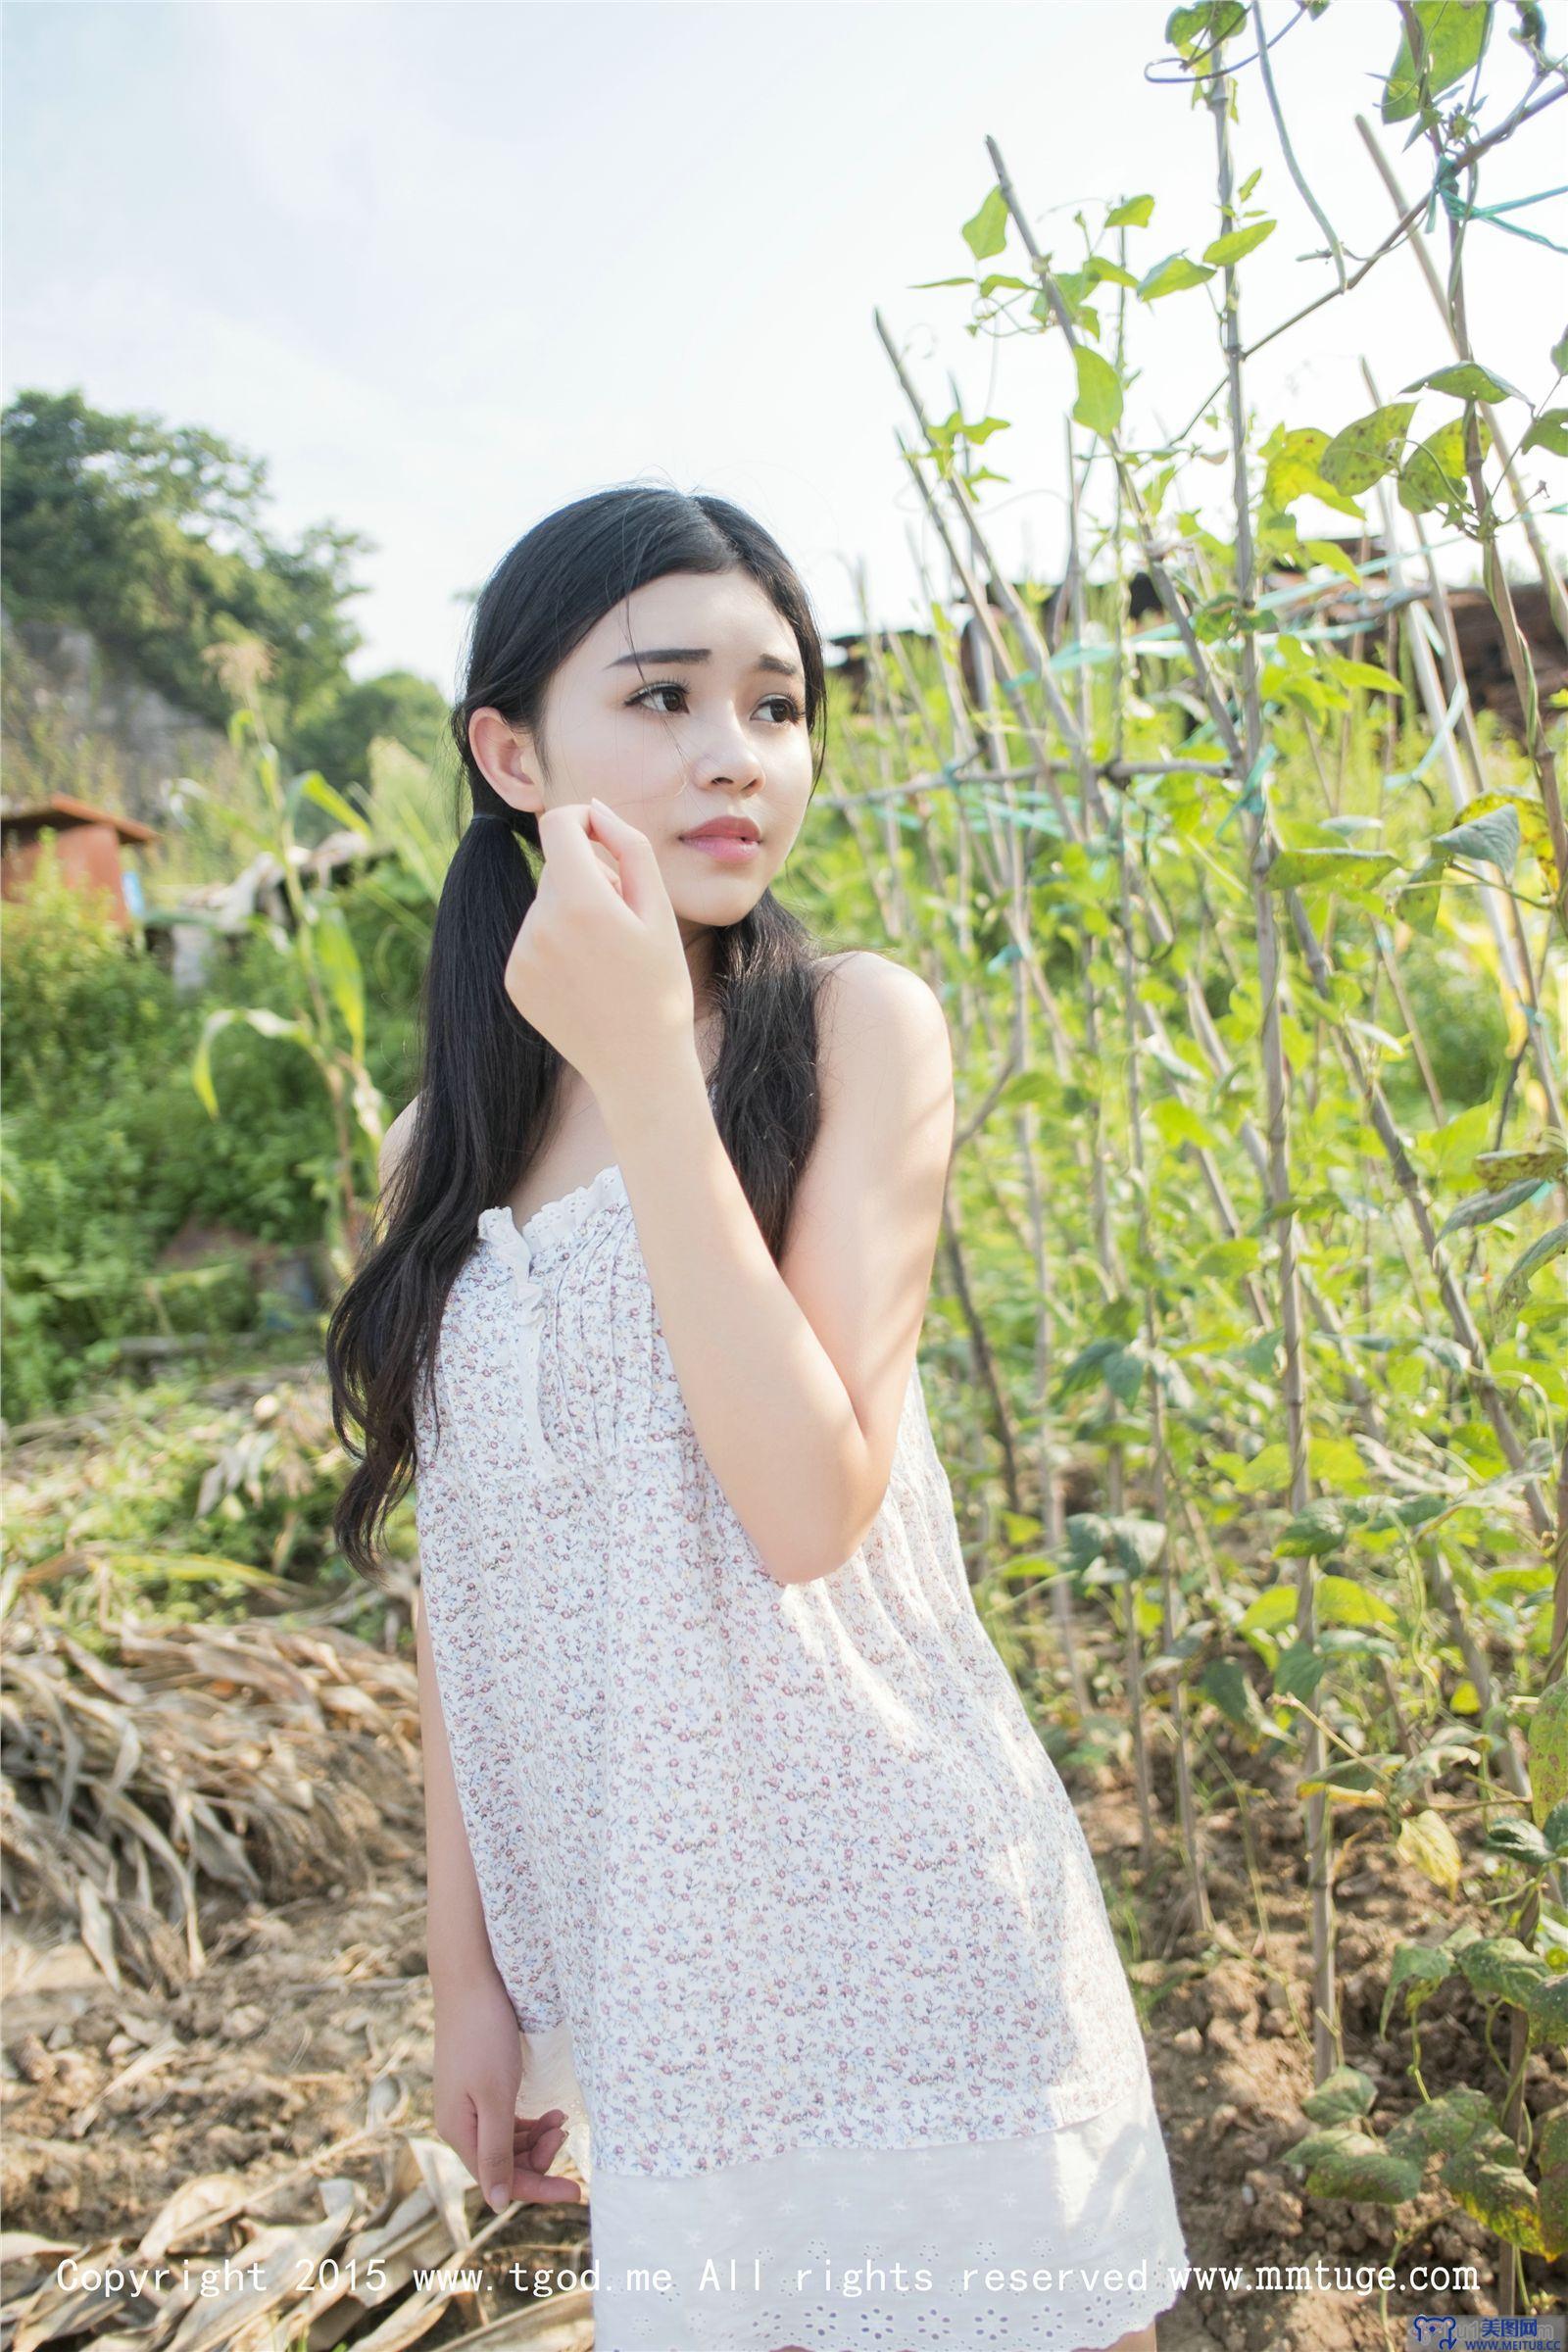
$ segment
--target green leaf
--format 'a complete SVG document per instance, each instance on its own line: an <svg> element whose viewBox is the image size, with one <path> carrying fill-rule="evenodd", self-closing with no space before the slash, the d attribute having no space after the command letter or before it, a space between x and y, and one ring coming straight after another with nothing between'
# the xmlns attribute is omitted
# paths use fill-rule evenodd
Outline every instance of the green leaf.
<svg viewBox="0 0 1568 2352"><path fill-rule="evenodd" d="M1094 283L1110 283L1135 289L1138 282L1136 275L1131 271L1099 256L1091 256L1085 267L1085 275Z"/></svg>
<svg viewBox="0 0 1568 2352"><path fill-rule="evenodd" d="M1390 1981L1383 2003L1379 2032L1386 2034L1391 2011L1396 1998L1400 1992L1404 1993L1406 2016L1411 2015L1436 1987L1452 1974L1455 1965L1453 1955L1445 1949L1418 1944L1401 1944L1396 1948Z"/></svg>
<svg viewBox="0 0 1568 2352"><path fill-rule="evenodd" d="M1380 665L1339 655L1331 651L1327 659L1333 675L1342 684L1373 691L1400 695L1406 692L1403 684Z"/></svg>
<svg viewBox="0 0 1568 2352"><path fill-rule="evenodd" d="M1526 398L1517 388L1481 364L1472 361L1451 364L1430 373L1401 388L1408 392L1429 389L1470 401L1493 402L1506 398Z"/></svg>
<svg viewBox="0 0 1568 2352"><path fill-rule="evenodd" d="M1527 1866L1545 1868L1551 1860L1551 1851L1541 1829L1521 1820L1507 1820L1493 1824L1488 1830L1483 1842L1486 1846Z"/></svg>
<svg viewBox="0 0 1568 2352"><path fill-rule="evenodd" d="M1100 1514L1072 1514L1063 1523L1074 1566L1085 1566L1097 1558L1114 1559L1127 1572L1137 1576L1149 1572L1157 1564L1166 1540L1164 1523L1128 1516L1107 1516Z"/></svg>
<svg viewBox="0 0 1568 2352"><path fill-rule="evenodd" d="M1148 1355L1110 1337L1089 1343L1065 1367L1058 1378L1053 1400L1058 1403L1073 1393L1102 1380L1123 1403L1132 1403L1137 1399L1149 1371Z"/></svg>
<svg viewBox="0 0 1568 2352"><path fill-rule="evenodd" d="M1446 852L1448 858L1493 863L1504 878L1511 876L1518 858L1521 838L1518 807L1510 800L1433 838L1430 848Z"/></svg>
<svg viewBox="0 0 1568 2352"><path fill-rule="evenodd" d="M1284 508L1319 477L1320 460L1332 437L1320 428L1298 427L1272 438L1264 482L1264 504Z"/></svg>
<svg viewBox="0 0 1568 2352"><path fill-rule="evenodd" d="M1298 1605L1298 1592L1294 1584L1284 1583L1269 1587L1250 1602L1239 1622L1240 1630L1246 1633L1259 1631L1271 1634L1294 1622Z"/></svg>
<svg viewBox="0 0 1568 2352"><path fill-rule="evenodd" d="M1437 1236L1440 1241L1451 1231L1465 1230L1497 1220L1532 1199L1540 1188L1540 1178L1528 1177L1510 1186L1470 1196L1460 1202L1445 1221Z"/></svg>
<svg viewBox="0 0 1568 2352"><path fill-rule="evenodd" d="M1302 542L1302 552L1310 561L1332 567L1357 586L1360 582L1360 575L1357 565L1347 550L1331 540L1312 539Z"/></svg>
<svg viewBox="0 0 1568 2352"><path fill-rule="evenodd" d="M333 901L322 904L312 934L331 998L349 1033L355 1056L363 1061L366 1047L364 979L358 955L342 907Z"/></svg>
<svg viewBox="0 0 1568 2352"><path fill-rule="evenodd" d="M1253 222L1220 235L1204 248L1202 262L1218 267L1233 265L1262 244L1275 230L1277 223L1273 219Z"/></svg>
<svg viewBox="0 0 1568 2352"><path fill-rule="evenodd" d="M1141 194L1118 205L1107 215L1106 227L1147 225L1153 213L1155 200L1152 194Z"/></svg>
<svg viewBox="0 0 1568 2352"><path fill-rule="evenodd" d="M1361 2070L1349 2065L1343 2065L1334 2070L1314 2090L1300 2100L1302 2111L1316 2124L1328 2126L1348 2122L1369 2112L1376 2099L1377 2086L1375 2081Z"/></svg>
<svg viewBox="0 0 1568 2352"><path fill-rule="evenodd" d="M984 260L1002 252L1005 246L1007 224L1009 217L1005 199L999 187L992 187L977 213L962 226L962 234L976 260Z"/></svg>
<svg viewBox="0 0 1568 2352"><path fill-rule="evenodd" d="M1330 436L1319 428L1296 428L1279 436L1271 445L1263 489L1264 506L1286 511L1299 496L1310 495L1360 521L1360 510L1339 489L1323 477L1320 468L1322 456L1330 445Z"/></svg>
<svg viewBox="0 0 1568 2352"><path fill-rule="evenodd" d="M1568 1679L1559 1676L1542 1694L1531 1719L1527 1744L1531 1788L1532 1816L1537 1826L1543 1826L1551 1810L1568 1797Z"/></svg>
<svg viewBox="0 0 1568 2352"><path fill-rule="evenodd" d="M1473 70L1484 52L1491 26L1492 7L1483 0L1415 0L1414 14L1421 37L1421 58L1413 60L1408 30L1403 33L1386 83L1380 110L1385 124L1410 119L1421 105L1423 78L1428 96L1434 98L1450 87Z"/></svg>
<svg viewBox="0 0 1568 2352"><path fill-rule="evenodd" d="M1102 354L1081 343L1074 350L1078 394L1072 413L1074 419L1100 435L1107 437L1114 433L1122 416L1123 389L1115 368Z"/></svg>
<svg viewBox="0 0 1568 2352"><path fill-rule="evenodd" d="M1413 2159L1393 2154L1371 2134L1348 2123L1314 2135L1286 2154L1294 2162L1310 2150L1305 2187L1313 2195L1383 2204L1396 2205L1420 2194L1421 2167Z"/></svg>
<svg viewBox="0 0 1568 2352"><path fill-rule="evenodd" d="M1166 257L1140 280L1137 290L1140 299L1149 302L1203 283L1214 274L1213 269L1194 262L1184 253L1175 253Z"/></svg>
<svg viewBox="0 0 1568 2352"><path fill-rule="evenodd" d="M1459 1968L1474 1990L1484 1998L1504 2001L1527 2009L1534 1988L1548 1978L1545 1964L1514 1936L1480 1936L1458 1952Z"/></svg>
<svg viewBox="0 0 1568 2352"><path fill-rule="evenodd" d="M1545 1127L1537 1142L1518 1150L1480 1152L1470 1161L1474 1171L1491 1183L1505 1183L1530 1175L1540 1180L1555 1179L1568 1171L1568 1139L1557 1127Z"/></svg>
<svg viewBox="0 0 1568 2352"><path fill-rule="evenodd" d="M1385 405L1350 423L1335 436L1321 455L1320 471L1328 482L1346 494L1358 495L1373 485L1394 467L1416 405L1413 401L1401 401Z"/></svg>
<svg viewBox="0 0 1568 2352"><path fill-rule="evenodd" d="M1446 2162L1440 2179L1463 2209L1496 2235L1527 2251L1542 2252L1543 2242L1537 2190L1520 2169L1513 2144L1499 2130L1454 2152Z"/></svg>
<svg viewBox="0 0 1568 2352"><path fill-rule="evenodd" d="M1167 21L1164 37L1188 60L1207 52L1246 23L1247 10L1242 0L1203 0L1203 4L1176 8Z"/></svg>
<svg viewBox="0 0 1568 2352"><path fill-rule="evenodd" d="M1394 1627L1398 1623L1396 1612L1385 1599L1349 1578L1326 1574L1318 1579L1316 1597L1319 1624L1364 1625L1379 1624Z"/></svg>
<svg viewBox="0 0 1568 2352"><path fill-rule="evenodd" d="M1238 1661L1233 1659L1218 1659L1211 1662L1203 1669L1199 1688L1234 1725L1253 1736L1266 1734L1272 1729L1251 1684Z"/></svg>
<svg viewBox="0 0 1568 2352"><path fill-rule="evenodd" d="M287 1039L300 1045L317 1058L316 1041L302 1022L288 1019L266 1007L247 1008L221 1007L209 1014L197 1044L191 1070L192 1085L212 1117L220 1115L211 1072L211 1044L218 1032L239 1020L266 1036Z"/></svg>
<svg viewBox="0 0 1568 2352"><path fill-rule="evenodd" d="M1538 1238L1520 1256L1508 1271L1498 1289L1493 1310L1494 1321L1515 1313L1523 1302L1535 1274L1544 1265L1568 1251L1568 1222L1563 1222Z"/></svg>
<svg viewBox="0 0 1568 2352"><path fill-rule="evenodd" d="M292 789L294 796L301 800L308 799L331 814L342 828L354 831L368 840L371 829L367 817L330 785L320 771L312 769L295 778Z"/></svg>
<svg viewBox="0 0 1568 2352"><path fill-rule="evenodd" d="M1387 1799L1372 1766L1357 1760L1344 1759L1322 1770L1320 1774L1298 1781L1295 1791L1298 1799L1321 1791L1332 1802L1374 1809L1385 1809Z"/></svg>
<svg viewBox="0 0 1568 2352"><path fill-rule="evenodd" d="M1550 1809L1543 1826L1543 1834L1548 1846L1553 1853L1559 1855L1568 1854L1568 1800L1563 1800Z"/></svg>
<svg viewBox="0 0 1568 2352"><path fill-rule="evenodd" d="M1274 1548L1276 1558L1324 1557L1343 1549L1353 1528L1365 1521L1365 1508L1356 1501L1335 1497L1318 1497L1291 1519Z"/></svg>
<svg viewBox="0 0 1568 2352"><path fill-rule="evenodd" d="M1540 2214L1544 2251L1553 2262L1568 2252L1568 2102L1563 2102L1540 2121L1537 2144L1538 2169L1540 2174Z"/></svg>
<svg viewBox="0 0 1568 2352"><path fill-rule="evenodd" d="M1568 458L1568 409L1557 409L1544 412L1533 421L1521 440L1518 454L1540 446L1559 458Z"/></svg>
<svg viewBox="0 0 1568 2352"><path fill-rule="evenodd" d="M1399 502L1409 513L1422 514L1438 509L1462 510L1468 497L1466 423L1463 415L1449 419L1407 454L1399 472ZM1480 454L1485 458L1493 444L1493 436L1484 416L1475 419Z"/></svg>
<svg viewBox="0 0 1568 2352"><path fill-rule="evenodd" d="M1568 1972L1558 1972L1536 1987L1530 1997L1528 2007L1531 2029L1530 2045L1568 2046Z"/></svg>
<svg viewBox="0 0 1568 2352"><path fill-rule="evenodd" d="M1492 2101L1478 2088L1463 2085L1416 2107L1390 2132L1387 2143L1391 2151L1422 2161L1435 2153L1448 2154L1498 2129Z"/></svg>
<svg viewBox="0 0 1568 2352"><path fill-rule="evenodd" d="M1388 852L1323 847L1281 851L1266 870L1264 879L1271 890L1331 887L1345 889L1363 889L1375 885L1383 876L1399 865L1399 858Z"/></svg>

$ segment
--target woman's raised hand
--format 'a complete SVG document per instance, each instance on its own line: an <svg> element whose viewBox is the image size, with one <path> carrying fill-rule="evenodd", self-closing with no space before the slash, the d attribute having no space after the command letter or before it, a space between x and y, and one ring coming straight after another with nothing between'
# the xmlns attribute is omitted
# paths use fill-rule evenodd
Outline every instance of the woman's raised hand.
<svg viewBox="0 0 1568 2352"><path fill-rule="evenodd" d="M646 1074L651 1060L693 1040L696 1004L679 927L652 844L644 834L597 799L543 810L537 821L545 860L534 902L519 927L505 967L504 983L511 1002L603 1099L622 1079Z"/></svg>

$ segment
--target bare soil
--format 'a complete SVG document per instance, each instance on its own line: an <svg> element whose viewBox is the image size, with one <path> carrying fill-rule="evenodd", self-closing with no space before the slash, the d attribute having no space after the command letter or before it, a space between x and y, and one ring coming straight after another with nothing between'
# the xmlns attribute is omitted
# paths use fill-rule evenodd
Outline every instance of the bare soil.
<svg viewBox="0 0 1568 2352"><path fill-rule="evenodd" d="M110 1984L74 1934L26 1916L6 1921L2 2179L7 2228L47 2241L12 2250L8 2305L66 2253L128 2256L178 2190L223 2227L188 2242L235 2247L261 2230L320 2225L323 2181L357 2181L373 2216L430 2178L430 1994L424 1971L421 1831L416 1784L390 1812L377 1775L381 1857L364 1886L333 1885L265 1910L223 1894L203 1902L204 1970L163 1986ZM1308 2198L1282 2156L1310 2128L1299 2103L1312 2083L1304 1864L1289 1787L1254 1782L1239 1808L1208 1811L1202 1827L1214 1929L1199 1934L1171 1830L1173 1791L1155 1757L1158 1860L1143 1870L1131 1776L1119 1767L1065 1776L1098 1860L1137 1991L1192 2262L1243 2269L1242 2284L1193 2280L1157 2328L1162 2352L1339 2352L1405 2343L1404 2317L1420 2311L1497 2311L1496 2241L1436 2191L1396 2221L1389 2209ZM1424 1926L1442 1932L1448 1907L1375 1836L1342 1825L1336 1866L1345 2056L1380 2081L1373 2124L1382 2132L1417 2099L1407 2027L1378 2035L1378 2012L1395 1946ZM514 2260L558 2271L589 2260L586 2208L527 2206L497 2222L459 2187L457 2222L484 2235L482 2258L492 2276ZM588 2352L585 2299L557 2296L548 2315L502 2285L479 2296L447 2294L397 2341L452 2342L483 2320L514 2314L530 2344ZM1445 1985L1421 2013L1421 2060L1432 2093L1464 2082L1499 2087L1464 1988ZM1252 2283L1254 2266L1318 2263L1348 2273L1389 2263L1403 2280L1416 2261L1475 2265L1476 2287L1433 2294L1354 2292L1349 2280L1274 2293ZM57 2342L127 2341L150 2308L89 2301ZM360 2341L389 2319L346 2298L311 2331L312 2347ZM1526 2101L1538 2118L1568 2096L1568 2059L1555 2050L1531 2058ZM1568 2299L1568 2276L1532 2256L1526 2268L1534 2292ZM249 2336L239 2324L202 2342L301 2342L302 2333ZM426 2263L455 2259L440 2228L420 2239Z"/></svg>

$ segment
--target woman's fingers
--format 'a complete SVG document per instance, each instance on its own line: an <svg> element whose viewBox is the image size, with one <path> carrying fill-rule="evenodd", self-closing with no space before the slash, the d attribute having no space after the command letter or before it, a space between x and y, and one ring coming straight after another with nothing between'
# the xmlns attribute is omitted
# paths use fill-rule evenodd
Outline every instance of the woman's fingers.
<svg viewBox="0 0 1568 2352"><path fill-rule="evenodd" d="M566 2136L564 2111L557 2108L540 2118L519 2117L515 2120L512 2193L514 2198L538 2203L581 2201L577 2183L562 2176L551 2176L549 2170Z"/></svg>
<svg viewBox="0 0 1568 2352"><path fill-rule="evenodd" d="M493 2092L475 2099L476 2119L475 2177L487 2202L499 2212L508 2200L515 2156L515 2132L508 2130L510 2099L504 2104Z"/></svg>
<svg viewBox="0 0 1568 2352"><path fill-rule="evenodd" d="M589 804L595 833L616 857L621 882L621 896L639 916L649 912L660 897L667 897L653 846L648 837L596 796Z"/></svg>
<svg viewBox="0 0 1568 2352"><path fill-rule="evenodd" d="M603 838L595 840L590 831L589 805L572 803L542 811L539 819L540 843L546 858L539 887L552 872L567 897L601 879L609 883L622 896L616 858Z"/></svg>

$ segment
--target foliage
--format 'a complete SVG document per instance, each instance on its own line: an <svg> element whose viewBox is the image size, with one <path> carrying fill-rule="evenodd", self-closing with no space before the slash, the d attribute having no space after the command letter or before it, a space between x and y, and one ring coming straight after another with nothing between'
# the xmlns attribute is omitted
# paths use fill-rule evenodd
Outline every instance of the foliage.
<svg viewBox="0 0 1568 2352"><path fill-rule="evenodd" d="M431 762L442 743L448 719L447 705L435 686L409 671L393 670L360 684L338 677L299 710L286 738L287 757L296 767L326 773L349 800L361 801L371 785L371 746L378 738L401 745L422 761Z"/></svg>
<svg viewBox="0 0 1568 2352"><path fill-rule="evenodd" d="M1066 588L1014 587L989 540L987 455L1009 419L919 406L908 478L953 554L963 611L933 601L929 641L864 631L864 683L832 682L836 786L814 804L788 891L816 930L885 943L939 990L956 1039L962 1137L923 1341L985 1623L1064 1753L1133 1752L1150 1838L1149 1756L1171 1756L1191 1917L1207 1926L1202 1806L1232 1757L1291 1776L1314 1886L1314 2129L1292 2154L1311 2194L1410 2209L1433 2188L1496 2233L1515 2309L1533 2262L1562 2248L1568 2133L1530 2130L1526 2057L1562 2047L1568 1972L1568 1322L1561 1055L1548 1027L1565 976L1561 713L1541 698L1497 546L1536 514L1513 456L1555 447L1560 344L1520 391L1466 345L1467 241L1503 230L1480 202L1479 165L1521 122L1568 92L1531 10L1509 26L1530 89L1500 118L1487 87L1502 45L1489 4L1362 10L1389 124L1407 124L1424 161L1421 199L1354 270L1295 159L1262 10L1215 0L1170 16L1168 61L1213 144L1215 216L1182 252L1136 190L1048 254L1003 160L965 223L971 330L1036 338L1071 425L1073 545ZM261 819L237 843L273 849L291 876L287 925L264 925L205 1002L95 1024L125 953L63 945L15 1008L39 1069L8 1191L46 1192L52 1103L60 1213L96 1181L112 1200L232 1161L266 1200L286 1130L287 1200L339 1253L367 1200L389 1095L407 1099L409 1017L448 833L422 748L400 754L381 719L314 716L342 768L291 769L245 692L231 736L248 751ZM1235 168L1232 142L1259 125L1324 233L1318 312L1406 243L1429 207L1449 242L1430 345L1357 416L1253 416L1245 339L1284 217ZM1334 2033L1335 1844L1361 1833L1388 1848L1426 1926L1395 1954L1382 2022L1409 2032L1417 2109L1395 2122ZM1388 591L1398 560L1422 582L1440 530L1476 552L1524 715L1517 749L1468 712L1441 596ZM1220 382L1179 431L1150 416L1163 322L1186 304L1212 317ZM312 808L382 850L344 893L303 892L289 858ZM1426 2082L1419 2012L1439 1989L1468 2025L1473 2081ZM72 1301L39 1268L41 1215L21 1264L40 1348ZM128 1110L137 1018L147 1021L148 1127L111 1149ZM1187 504L1197 468L1235 487L1228 516Z"/></svg>
<svg viewBox="0 0 1568 2352"><path fill-rule="evenodd" d="M370 547L360 535L322 527L307 531L295 549L270 538L261 519L268 467L201 428L167 426L156 416L96 411L75 391L58 395L26 389L10 401L0 421L7 603L17 617L79 620L179 704L221 728L232 706L205 659L205 648L227 633L263 635L274 650L276 707L284 714L336 679L359 638L341 612L348 560Z"/></svg>
<svg viewBox="0 0 1568 2352"><path fill-rule="evenodd" d="M236 1333L253 1329L260 1304L242 1248L248 1236L283 1248L315 1247L338 1177L329 1108L306 1055L235 1027L221 1047L222 1120L212 1120L190 1079L203 1026L218 1011L259 1007L285 1021L293 1014L293 975L266 937L252 935L218 953L207 989L196 999L177 995L172 977L92 900L65 883L48 834L27 897L9 906L0 940L0 1007L7 1085L3 1302L8 1420L66 1405L102 1381L122 1337L152 1330ZM429 908L406 893L403 928L386 920L387 886L367 883L345 895L345 925L371 972L381 1006L367 1045L372 1082L407 1094L414 1001ZM210 1265L160 1268L159 1254L187 1226L229 1237Z"/></svg>

